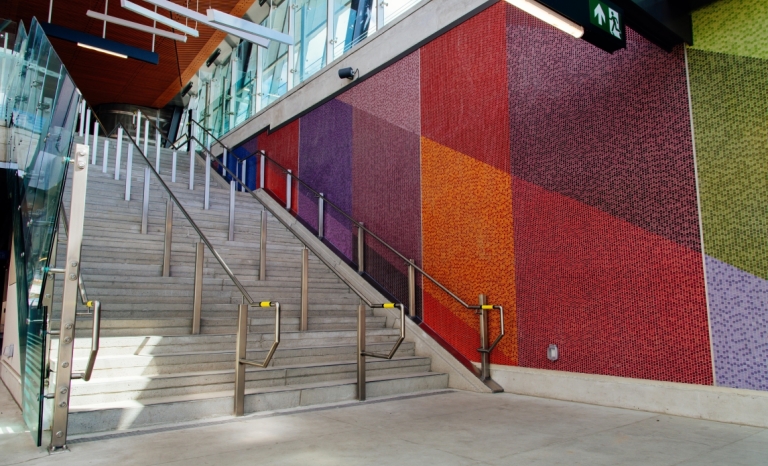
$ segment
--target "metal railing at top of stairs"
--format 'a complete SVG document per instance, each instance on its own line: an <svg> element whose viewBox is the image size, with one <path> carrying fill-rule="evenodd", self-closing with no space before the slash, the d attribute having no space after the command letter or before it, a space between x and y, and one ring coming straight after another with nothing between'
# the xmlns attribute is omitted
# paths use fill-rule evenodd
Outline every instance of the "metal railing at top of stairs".
<svg viewBox="0 0 768 466"><path fill-rule="evenodd" d="M415 276L417 272L427 279L466 309L474 311L480 316L480 329L481 347L477 350L480 354L481 366L479 370L469 361L456 357L494 392L503 392L502 387L492 380L490 373L490 354L505 335L503 305L491 305L486 302L487 298L485 294L479 295L479 305L470 305L416 264L414 260L408 258L345 211L309 185L295 174L267 156L264 151L254 152L242 158L238 157L227 145L194 119L190 119L190 124L194 124L215 141L215 145L220 145L225 152L236 157L238 164L251 157L258 155L261 159L260 165L259 188L265 190L265 164L270 162L286 175L286 208L290 213L291 205L292 184L290 180L294 180L318 198L318 237L322 239L324 235L323 207L326 203L353 224L358 229L357 242L357 252L358 272L364 275L364 239L367 234L406 263L408 270L408 313L412 318L416 317L416 289ZM496 339L490 343L488 310L499 310L500 331ZM220 165L229 175L234 180L255 197L253 191L248 188L246 183L227 167L226 156ZM212 158L216 158L208 147L191 134L190 138L196 140ZM452 352L455 357L460 354L454 350ZM359 295L352 285L349 286Z"/></svg>
<svg viewBox="0 0 768 466"><path fill-rule="evenodd" d="M251 296L219 253L160 175L157 168L153 166L150 160L140 146L138 137L141 126L140 117L137 123L137 139L134 139L122 124L118 123L109 133L93 111L86 106L81 109L81 115L91 113L95 119L94 132L100 126L107 139L116 134L117 140L117 152L115 162L115 169L118 174L121 167L119 161L123 136L128 138L128 151L126 163L128 174L126 175L127 191L130 191L130 168L133 162L132 155L135 150L146 162L145 173L143 227L146 233L146 220L149 195L149 174L153 175L170 199L177 207L198 235L202 243L198 243L198 253L196 258L195 305L193 320L193 330L196 321L199 329L201 298L202 290L202 249L200 245L204 244L242 295L242 303L238 307L238 321L236 339L236 365L234 405L233 410L236 416L244 414L245 379L245 366L253 366L266 368L271 361L281 340L281 307L278 301L255 301ZM274 340L264 360L260 362L247 359L248 312L250 307L275 308L275 335ZM166 235L166 251L170 249L168 225L172 216L171 210L167 210ZM107 154L105 148L103 166L107 166ZM157 141L158 153L156 161L159 161L159 141ZM91 160L91 164L96 164L96 155ZM146 132L144 142L146 147L148 136ZM95 151L98 151L96 140L94 136ZM88 127L89 114L84 125ZM157 127L158 135L162 132Z"/></svg>

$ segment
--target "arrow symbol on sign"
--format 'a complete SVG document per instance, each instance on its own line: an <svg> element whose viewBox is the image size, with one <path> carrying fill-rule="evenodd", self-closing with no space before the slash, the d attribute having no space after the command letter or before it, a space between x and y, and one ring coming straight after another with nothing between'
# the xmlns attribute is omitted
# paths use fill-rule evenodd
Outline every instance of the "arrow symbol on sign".
<svg viewBox="0 0 768 466"><path fill-rule="evenodd" d="M594 11L594 14L596 18L601 26L605 23L606 19L606 17L601 5L598 4Z"/></svg>

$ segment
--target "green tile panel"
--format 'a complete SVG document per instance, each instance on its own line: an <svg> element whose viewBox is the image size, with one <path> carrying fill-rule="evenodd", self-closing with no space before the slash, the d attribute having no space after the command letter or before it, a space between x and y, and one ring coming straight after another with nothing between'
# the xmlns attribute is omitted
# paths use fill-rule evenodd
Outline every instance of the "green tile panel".
<svg viewBox="0 0 768 466"><path fill-rule="evenodd" d="M758 58L768 59L768 0L720 0L693 13L694 48L704 50Z"/></svg>

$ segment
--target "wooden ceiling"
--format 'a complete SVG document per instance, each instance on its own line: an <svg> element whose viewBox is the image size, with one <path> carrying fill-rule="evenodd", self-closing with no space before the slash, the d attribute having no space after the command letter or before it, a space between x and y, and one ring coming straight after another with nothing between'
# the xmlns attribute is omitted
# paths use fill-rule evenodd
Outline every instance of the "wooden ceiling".
<svg viewBox="0 0 768 466"><path fill-rule="evenodd" d="M159 56L159 65L153 65L135 60L115 57L82 48L73 43L58 39L51 39L55 49L86 99L92 105L107 103L125 103L157 108L165 106L189 81L227 35L204 25L198 25L200 36L196 38L189 36L186 43L160 37L156 38L155 51ZM86 16L87 9L103 12L107 1L109 15L152 26L151 20L123 9L119 0L53 0L52 23L102 37L103 22ZM22 21L28 29L33 17L43 22L47 22L50 0L0 0L0 18ZM170 0L180 5L199 10L204 14L207 8L213 8L241 17L256 0ZM152 34L108 23L105 38L148 50L152 48ZM170 14L173 19L183 23L186 19L158 8L159 13ZM140 0L132 1L151 10L154 6ZM165 26L158 24L156 27L171 30ZM194 27L194 22L189 21L189 25Z"/></svg>

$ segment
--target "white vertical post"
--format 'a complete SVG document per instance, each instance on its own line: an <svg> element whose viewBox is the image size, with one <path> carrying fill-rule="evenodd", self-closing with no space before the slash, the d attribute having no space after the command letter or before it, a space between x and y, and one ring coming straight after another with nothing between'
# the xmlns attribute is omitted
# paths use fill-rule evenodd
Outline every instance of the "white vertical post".
<svg viewBox="0 0 768 466"><path fill-rule="evenodd" d="M116 159L115 166L115 180L119 180L120 176L121 157L123 137L123 127L119 125L117 133Z"/></svg>
<svg viewBox="0 0 768 466"><path fill-rule="evenodd" d="M189 179L189 189L194 191L194 182L195 160L195 146L196 142L192 139L190 142L190 155L189 153L190 158Z"/></svg>
<svg viewBox="0 0 768 466"><path fill-rule="evenodd" d="M84 133L85 121L85 109L86 105L84 100L81 100L79 108L79 113L80 115L78 129L78 133L80 137L83 137Z"/></svg>
<svg viewBox="0 0 768 466"><path fill-rule="evenodd" d="M295 56L296 45L288 45L287 68L288 68L287 79L287 90L289 91L294 87L295 67L296 69ZM288 35L295 38L295 15L294 2L289 2L288 9L289 20L288 21ZM306 44L302 44L302 47L306 47Z"/></svg>
<svg viewBox="0 0 768 466"><path fill-rule="evenodd" d="M385 13L384 15L385 1L379 0L378 3L376 15L376 21L377 31L383 28L385 24Z"/></svg>
<svg viewBox="0 0 768 466"><path fill-rule="evenodd" d="M240 179L242 182L240 186L241 190L241 192L245 192L245 184L247 181L246 171L247 163L246 165L247 160L243 160L240 165L241 165L240 175Z"/></svg>
<svg viewBox="0 0 768 466"><path fill-rule="evenodd" d="M235 124L235 120L237 111L236 88L237 57L234 48L231 54L230 65L231 69L230 90L230 107L229 111L230 115L229 129L230 131L234 128Z"/></svg>
<svg viewBox="0 0 768 466"><path fill-rule="evenodd" d="M107 173L108 169L108 159L109 143L109 139L105 137L103 155L102 171L103 173Z"/></svg>
<svg viewBox="0 0 768 466"><path fill-rule="evenodd" d="M160 134L159 130L156 130L156 163L155 167L159 175L160 171L160 159L161 151L160 138Z"/></svg>
<svg viewBox="0 0 768 466"><path fill-rule="evenodd" d="M92 154L92 164L95 165L97 160L98 144L98 134L99 124L97 120L95 120L93 126L93 131Z"/></svg>
<svg viewBox="0 0 768 466"><path fill-rule="evenodd" d="M145 156L147 155L148 151L149 134L149 130L150 122L148 116L146 119L145 117L144 134L144 140L143 151Z"/></svg>
<svg viewBox="0 0 768 466"><path fill-rule="evenodd" d="M206 152L205 180L204 199L204 209L207 210L209 209L210 193L210 168L211 164L210 157L210 153Z"/></svg>
<svg viewBox="0 0 768 466"><path fill-rule="evenodd" d="M332 62L334 58L334 47L335 33L334 10L334 4L335 0L327 0L327 30L326 53L326 65Z"/></svg>
<svg viewBox="0 0 768 466"><path fill-rule="evenodd" d="M292 175L291 177L292 171L288 168L286 176L286 209L290 211L292 203Z"/></svg>
<svg viewBox="0 0 768 466"><path fill-rule="evenodd" d="M133 151L134 145L131 143L128 144L127 158L126 177L125 198L126 202L131 200L131 187L132 165Z"/></svg>
<svg viewBox="0 0 768 466"><path fill-rule="evenodd" d="M149 205L150 183L150 168L145 166L144 173L143 198L142 213L141 234L147 234L148 230L148 211Z"/></svg>
<svg viewBox="0 0 768 466"><path fill-rule="evenodd" d="M263 151L260 157L260 181L259 185L260 189L264 189L265 187L265 169L266 157Z"/></svg>
<svg viewBox="0 0 768 466"><path fill-rule="evenodd" d="M91 110L86 106L86 113L85 130L83 143L88 146L88 141L90 134L90 124Z"/></svg>
<svg viewBox="0 0 768 466"><path fill-rule="evenodd" d="M171 181L175 183L176 181L176 176L177 156L177 151L174 150L172 153L172 166L171 177Z"/></svg>
<svg viewBox="0 0 768 466"><path fill-rule="evenodd" d="M137 113L136 118L136 135L135 142L137 146L141 143L141 123L142 115L140 109Z"/></svg>
<svg viewBox="0 0 768 466"><path fill-rule="evenodd" d="M253 115L254 114L260 111L262 107L262 92L263 84L262 86L263 74L263 47L257 47L257 55L256 78L255 91L253 97L255 99Z"/></svg>
<svg viewBox="0 0 768 466"><path fill-rule="evenodd" d="M230 195L229 218L229 241L234 241L234 227L235 221L234 217L235 213L235 203L236 181L232 180L230 183Z"/></svg>

